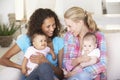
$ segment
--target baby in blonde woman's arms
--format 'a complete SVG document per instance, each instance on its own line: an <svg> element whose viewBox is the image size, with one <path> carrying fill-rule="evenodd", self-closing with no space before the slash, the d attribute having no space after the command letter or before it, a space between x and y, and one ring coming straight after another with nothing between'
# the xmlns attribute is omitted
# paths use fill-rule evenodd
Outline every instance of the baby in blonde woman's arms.
<svg viewBox="0 0 120 80"><path fill-rule="evenodd" d="M100 51L97 47L97 41L96 37L94 33L88 32L88 34L87 32L83 38L82 45L82 54L81 55L83 56L79 57L79 62L81 63L77 63L76 61L76 64L71 62L73 61L71 60L67 62L66 62L65 66L66 64L66 69L67 70L63 69L66 75L68 71L69 73L70 71L71 75L77 74L75 73L82 71L82 68L95 64L98 62L100 55ZM86 55L87 56L91 57L89 58L91 59L87 59L85 60ZM83 60L84 57L84 62Z"/></svg>

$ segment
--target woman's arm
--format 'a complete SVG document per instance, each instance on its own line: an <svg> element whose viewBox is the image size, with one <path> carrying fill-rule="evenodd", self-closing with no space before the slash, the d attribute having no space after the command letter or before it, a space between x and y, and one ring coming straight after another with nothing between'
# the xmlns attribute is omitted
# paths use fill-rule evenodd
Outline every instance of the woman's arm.
<svg viewBox="0 0 120 80"><path fill-rule="evenodd" d="M84 56L79 56L79 57L72 60L72 66L76 66L80 64L81 63L90 61L91 58L89 56L83 55Z"/></svg>
<svg viewBox="0 0 120 80"><path fill-rule="evenodd" d="M91 56L91 59L89 61L81 63L80 64L83 68L89 66L90 66L97 63L98 59L97 57L93 56Z"/></svg>
<svg viewBox="0 0 120 80"><path fill-rule="evenodd" d="M58 64L59 68L63 69L62 68L63 58L63 48L59 51L58 56Z"/></svg>
<svg viewBox="0 0 120 80"><path fill-rule="evenodd" d="M56 60L56 56L53 50L50 48L50 52L48 52L52 55L52 59L55 60Z"/></svg>
<svg viewBox="0 0 120 80"><path fill-rule="evenodd" d="M16 68L21 69L21 65L15 63L10 60L11 58L12 57L17 54L17 53L21 51L21 50L17 44L15 43L6 53L2 56L0 60L0 64L5 66L12 67Z"/></svg>
<svg viewBox="0 0 120 80"><path fill-rule="evenodd" d="M33 63L39 64L44 63L48 63L49 61L45 58L44 54L40 53L35 53L38 55L31 55L30 57L30 61Z"/></svg>

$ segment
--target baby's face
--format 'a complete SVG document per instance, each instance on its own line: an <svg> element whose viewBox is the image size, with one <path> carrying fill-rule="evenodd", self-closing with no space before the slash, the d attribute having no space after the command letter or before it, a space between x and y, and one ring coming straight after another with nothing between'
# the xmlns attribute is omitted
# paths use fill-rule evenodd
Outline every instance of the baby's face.
<svg viewBox="0 0 120 80"><path fill-rule="evenodd" d="M40 50L45 49L47 45L47 41L45 36L43 35L38 35L34 38L33 42L33 46L37 49Z"/></svg>
<svg viewBox="0 0 120 80"><path fill-rule="evenodd" d="M82 48L85 52L89 53L96 48L96 43L92 40L85 40L84 39Z"/></svg>

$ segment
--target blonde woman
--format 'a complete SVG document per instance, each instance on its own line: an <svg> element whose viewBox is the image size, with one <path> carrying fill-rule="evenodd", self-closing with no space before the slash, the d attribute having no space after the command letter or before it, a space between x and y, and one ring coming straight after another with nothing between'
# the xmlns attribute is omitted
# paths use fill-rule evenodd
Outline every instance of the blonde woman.
<svg viewBox="0 0 120 80"><path fill-rule="evenodd" d="M95 34L97 39L97 48L101 49L100 50L100 56L101 54L99 61L95 64L91 66L84 67L82 72L77 71L67 72L69 73L65 74L65 78L68 80L92 80L96 78L100 74L101 74L106 71L106 45L104 37L104 34L101 32L99 30L97 26L90 13L87 11L79 7L73 7L69 9L65 12L64 16L65 22L68 31L67 31L64 37L64 55L63 62L64 72L66 72L66 68L65 63L69 62L69 60L73 60L72 61L71 65L74 66L84 61L89 61L91 58L89 56L85 56L81 58L81 48L83 37L87 32L91 32ZM106 80L105 76L104 79L104 80ZM103 79L99 79L102 80L103 80Z"/></svg>

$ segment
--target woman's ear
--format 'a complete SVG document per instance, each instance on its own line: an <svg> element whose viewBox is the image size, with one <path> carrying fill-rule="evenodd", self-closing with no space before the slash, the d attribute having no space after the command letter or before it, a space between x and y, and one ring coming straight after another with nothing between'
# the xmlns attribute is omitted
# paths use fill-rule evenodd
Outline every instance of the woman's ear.
<svg viewBox="0 0 120 80"><path fill-rule="evenodd" d="M84 21L83 20L79 20L77 23L81 25L85 24L84 23Z"/></svg>

